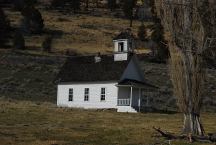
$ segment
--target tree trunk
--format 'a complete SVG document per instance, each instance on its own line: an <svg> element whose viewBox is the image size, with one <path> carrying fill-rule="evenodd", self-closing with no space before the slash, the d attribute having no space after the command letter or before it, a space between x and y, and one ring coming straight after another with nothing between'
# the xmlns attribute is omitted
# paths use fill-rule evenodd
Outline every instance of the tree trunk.
<svg viewBox="0 0 216 145"><path fill-rule="evenodd" d="M89 0L86 0L86 6L85 8L88 12L89 4Z"/></svg>
<svg viewBox="0 0 216 145"><path fill-rule="evenodd" d="M133 18L130 18L130 27L132 27L133 23Z"/></svg>
<svg viewBox="0 0 216 145"><path fill-rule="evenodd" d="M200 115L198 114L192 113L188 113L190 114L184 114L184 120L183 133L185 134L189 134L191 133L193 135L198 135L203 136L204 134L204 130L202 125L200 121Z"/></svg>
<svg viewBox="0 0 216 145"><path fill-rule="evenodd" d="M96 0L96 8L100 7L99 6L99 2L100 1Z"/></svg>

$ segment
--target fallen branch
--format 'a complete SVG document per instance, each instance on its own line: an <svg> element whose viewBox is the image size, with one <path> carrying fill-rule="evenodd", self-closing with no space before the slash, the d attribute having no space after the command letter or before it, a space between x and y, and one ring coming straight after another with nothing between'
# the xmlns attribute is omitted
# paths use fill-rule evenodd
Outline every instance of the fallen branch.
<svg viewBox="0 0 216 145"><path fill-rule="evenodd" d="M174 134L162 131L160 128L153 127L154 130L161 134L162 137L164 137L169 140L177 140L175 139L183 140L188 140L190 142L205 142L209 143L216 142L216 134L208 134L208 136L201 136L185 135L174 135Z"/></svg>
<svg viewBox="0 0 216 145"><path fill-rule="evenodd" d="M170 140L175 139L176 139L178 138L174 135L166 132L166 133L161 130L160 129L160 128L153 127L153 129L160 133L162 136Z"/></svg>

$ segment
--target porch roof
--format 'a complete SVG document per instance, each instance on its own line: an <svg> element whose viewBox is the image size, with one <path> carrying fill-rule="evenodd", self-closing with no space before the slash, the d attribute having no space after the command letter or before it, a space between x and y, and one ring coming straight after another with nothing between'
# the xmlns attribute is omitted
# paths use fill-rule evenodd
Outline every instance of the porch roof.
<svg viewBox="0 0 216 145"><path fill-rule="evenodd" d="M119 84L115 85L118 87L133 87L144 88L148 87L149 88L159 88L146 82L144 82L136 80L129 79L125 79L123 80L117 83Z"/></svg>

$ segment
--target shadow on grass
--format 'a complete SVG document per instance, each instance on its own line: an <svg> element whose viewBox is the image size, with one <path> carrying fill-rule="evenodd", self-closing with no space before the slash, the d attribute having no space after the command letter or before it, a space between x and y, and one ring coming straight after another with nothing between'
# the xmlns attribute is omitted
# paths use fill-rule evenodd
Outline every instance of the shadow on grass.
<svg viewBox="0 0 216 145"><path fill-rule="evenodd" d="M141 108L140 112L143 113L153 113L168 114L175 114L180 113L174 110L163 109L159 109L151 107L143 107L145 108Z"/></svg>

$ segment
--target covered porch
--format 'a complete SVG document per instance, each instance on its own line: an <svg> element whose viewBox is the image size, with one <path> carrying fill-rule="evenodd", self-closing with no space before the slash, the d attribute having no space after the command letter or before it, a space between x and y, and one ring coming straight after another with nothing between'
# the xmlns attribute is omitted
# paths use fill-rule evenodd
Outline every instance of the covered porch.
<svg viewBox="0 0 216 145"><path fill-rule="evenodd" d="M150 100L143 98L147 96L142 95L146 92L144 92L144 88L149 87L154 87L146 83L141 82L134 80L130 80L126 79L128 80L124 80L118 83L117 88L118 86L118 91L117 106L118 112L132 112L137 113L135 112L140 112L142 107L144 106L146 107L150 107L151 103L150 105L149 101Z"/></svg>

